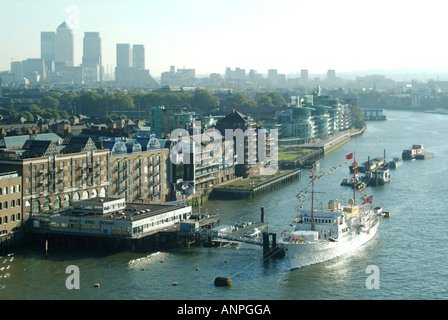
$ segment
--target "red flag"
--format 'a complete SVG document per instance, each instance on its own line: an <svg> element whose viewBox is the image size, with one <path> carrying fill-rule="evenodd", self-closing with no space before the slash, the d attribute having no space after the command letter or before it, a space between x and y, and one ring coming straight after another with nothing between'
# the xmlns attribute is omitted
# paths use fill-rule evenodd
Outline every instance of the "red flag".
<svg viewBox="0 0 448 320"><path fill-rule="evenodd" d="M348 155L346 155L346 159L352 159L353 157L353 153L352 153Z"/></svg>

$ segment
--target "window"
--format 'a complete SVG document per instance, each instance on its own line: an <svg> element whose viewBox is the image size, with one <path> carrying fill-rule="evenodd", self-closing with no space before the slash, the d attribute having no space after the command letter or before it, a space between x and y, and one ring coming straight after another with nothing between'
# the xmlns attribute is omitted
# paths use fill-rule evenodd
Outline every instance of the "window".
<svg viewBox="0 0 448 320"><path fill-rule="evenodd" d="M43 210L45 211L49 211L50 209L50 201L47 197L45 200L44 198L43 206Z"/></svg>
<svg viewBox="0 0 448 320"><path fill-rule="evenodd" d="M33 203L32 210L33 213L39 213L40 211L40 204L39 200L35 200Z"/></svg>
<svg viewBox="0 0 448 320"><path fill-rule="evenodd" d="M54 201L53 204L53 208L56 209L60 209L60 204L61 202L59 196L57 196Z"/></svg>

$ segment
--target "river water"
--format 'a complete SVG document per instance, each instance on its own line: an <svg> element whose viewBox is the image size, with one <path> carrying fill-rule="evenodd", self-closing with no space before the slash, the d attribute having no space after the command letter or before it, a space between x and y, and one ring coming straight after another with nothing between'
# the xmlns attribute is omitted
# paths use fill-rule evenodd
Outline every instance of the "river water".
<svg viewBox="0 0 448 320"><path fill-rule="evenodd" d="M197 247L176 249L163 252L134 253L130 252L108 253L77 251L50 251L46 260L42 251L22 249L0 257L0 299L27 299L166 300L248 300L372 299L448 299L448 251L447 247L448 213L444 206L447 192L446 181L448 174L448 116L443 115L387 110L388 120L383 122L368 122L368 132L320 159L320 170L328 171L333 167L342 166L317 181L315 188L320 192L316 197L316 204L326 206L329 199L337 198L345 202L353 195L351 188L340 186L341 179L349 177L347 154L355 152L357 162L365 162L368 158L383 157L385 150L387 159L401 155L402 150L418 143L424 144L426 151L436 153L433 159L406 161L396 170L391 170L391 182L388 186L366 188L367 195L373 195L374 203L381 203L385 210L391 212L391 217L383 219L376 236L373 240L353 253L334 260L289 272L287 259L263 261L262 247L246 244L217 248ZM265 207L265 218L270 223L269 231L280 234L295 217L299 202L296 195L308 185L308 173L305 169L300 180L255 200L208 201L201 210L213 213L218 209L221 214L221 224L232 224L237 221L260 221L260 207ZM75 265L79 271L79 289L69 290L66 285L72 273L66 273L66 267ZM214 278L219 277L232 277L233 287L214 287ZM373 276L376 287L368 286Z"/></svg>

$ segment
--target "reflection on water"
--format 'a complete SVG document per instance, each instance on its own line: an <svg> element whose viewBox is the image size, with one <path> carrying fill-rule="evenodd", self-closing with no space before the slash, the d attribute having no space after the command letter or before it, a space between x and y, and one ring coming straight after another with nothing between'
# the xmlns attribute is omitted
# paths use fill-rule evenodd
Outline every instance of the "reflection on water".
<svg viewBox="0 0 448 320"><path fill-rule="evenodd" d="M391 170L391 183L385 187L367 188L367 192L391 214L391 218L383 220L375 238L359 250L337 259L290 272L286 259L263 261L261 247L246 244L217 248L196 247L175 249L165 252L132 253L128 252L98 254L79 251L52 252L46 260L43 253L25 249L14 252L14 258L3 256L0 260L0 299L137 299L156 300L163 299L180 300L301 299L447 299L448 260L443 243L447 240L446 228L448 217L444 204L446 179L448 172L448 147L444 140L448 135L447 116L416 113L387 111L388 120L384 122L371 122L366 133L361 137L348 143L321 159L321 170L325 171L342 163L346 165L345 155L354 152L359 163L369 158L382 157L385 149L387 158L401 155L402 150L416 143L424 143L427 151L435 153L435 158L422 161L406 161L398 170ZM308 173L304 171L301 180L254 200L208 201L202 209L214 214L219 209L222 224L232 224L237 221L260 221L260 207L265 207L266 220L270 223L269 231L280 234L296 216L297 193L308 184ZM349 175L348 168L342 168L320 180L316 187L321 193L316 196L316 204L326 206L329 199L337 198L345 202L354 195L350 188L340 186L340 182ZM67 276L65 270L71 264L80 268L81 290L66 290L65 283ZM379 267L380 290L366 288L367 268L370 264ZM232 278L233 286L229 288L214 287L214 279L219 276ZM99 282L100 288L92 287Z"/></svg>

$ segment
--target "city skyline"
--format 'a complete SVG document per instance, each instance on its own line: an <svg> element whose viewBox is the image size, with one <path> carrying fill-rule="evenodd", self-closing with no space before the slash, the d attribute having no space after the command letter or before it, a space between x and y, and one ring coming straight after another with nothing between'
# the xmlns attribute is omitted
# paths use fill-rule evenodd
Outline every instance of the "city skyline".
<svg viewBox="0 0 448 320"><path fill-rule="evenodd" d="M336 73L371 69L434 68L446 66L445 59L447 52L440 33L443 28L443 10L432 10L440 5L442 1L430 0L422 4L416 1L362 2L352 0L332 1L254 0L242 1L169 0L161 2L134 1L131 6L122 3L98 0L94 2L81 1L20 0L0 3L0 11L5 13L2 23L6 30L0 55L0 71L10 70L11 62L41 57L41 31L54 31L64 20L72 27L74 40L74 66L82 65L84 32L99 32L102 43L102 63L106 73L112 73L116 65L116 47L117 43L142 44L145 48L145 67L150 70L151 75L158 77L171 67L195 69L197 74L223 73L227 67L249 70L253 69L265 74L270 68L284 74L299 73L303 68L314 74L336 69Z"/></svg>

